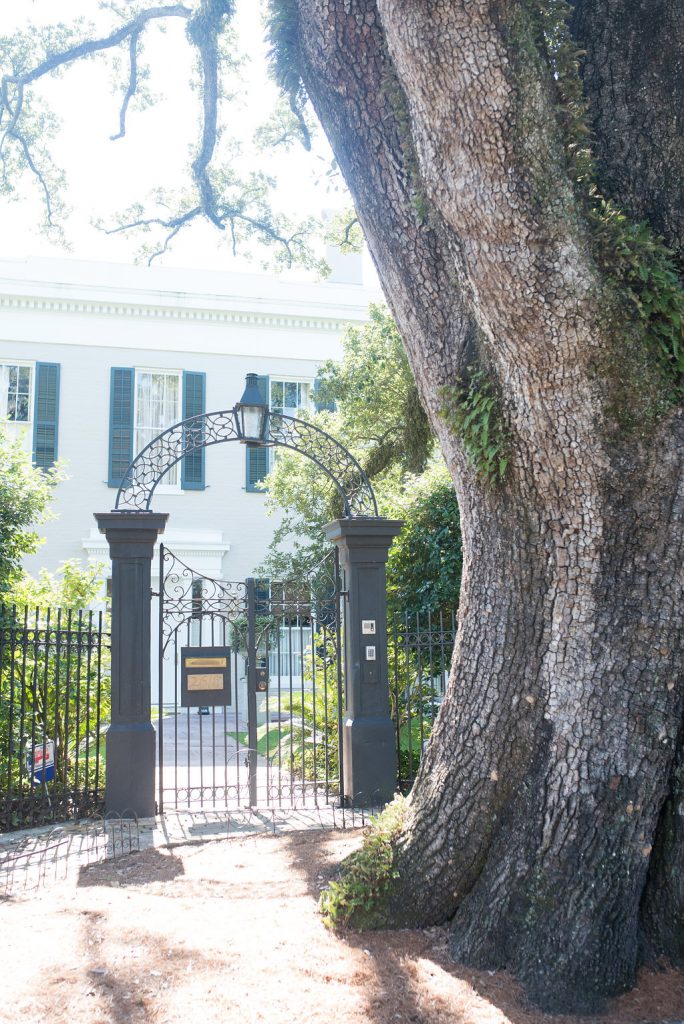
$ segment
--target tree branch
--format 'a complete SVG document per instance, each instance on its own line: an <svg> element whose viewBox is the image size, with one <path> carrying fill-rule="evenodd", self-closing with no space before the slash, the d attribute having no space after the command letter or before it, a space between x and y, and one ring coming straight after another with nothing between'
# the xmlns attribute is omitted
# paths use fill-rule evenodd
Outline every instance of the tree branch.
<svg viewBox="0 0 684 1024"><path fill-rule="evenodd" d="M355 225L359 224L358 218L354 217L351 221L346 224L344 236L340 244L340 248L345 245L351 244L350 234Z"/></svg>
<svg viewBox="0 0 684 1024"><path fill-rule="evenodd" d="M138 218L104 230L106 234L124 233L137 228L161 227L167 232L163 242L148 256L148 265L167 251L170 243L180 230L199 217L207 214L204 206L200 204L181 214L167 218L160 217ZM287 253L288 261L290 265L294 259L294 247L299 243L297 234L287 237L266 221L230 207L224 210L216 210L216 217L211 220L221 231L230 230L233 254L236 252L235 222L242 222L282 246Z"/></svg>
<svg viewBox="0 0 684 1024"><path fill-rule="evenodd" d="M231 12L231 5L223 0L204 0L200 10L187 26L187 36L199 52L202 80L203 118L202 133L198 152L191 165L205 214L217 227L223 228L217 209L216 193L209 177L208 169L214 153L217 137L218 101L219 88L218 77L219 60L218 41L221 20Z"/></svg>
<svg viewBox="0 0 684 1024"><path fill-rule="evenodd" d="M289 99L290 108L297 120L299 125L302 139L302 145L306 151L311 151L311 135L302 111L294 96L291 95Z"/></svg>
<svg viewBox="0 0 684 1024"><path fill-rule="evenodd" d="M8 82L3 78L0 93L2 100L2 109L6 111L10 118L10 122L3 132L2 138L0 138L0 152L2 152L4 147L5 139L9 137L17 137L15 129L22 112L23 104L23 85L16 82L16 102L13 109L11 102L9 93Z"/></svg>
<svg viewBox="0 0 684 1024"><path fill-rule="evenodd" d="M109 234L126 232L138 228L160 228L165 238L150 256L149 263L166 252L179 231L202 215L221 231L229 230L234 253L237 245L236 225L241 224L283 247L289 265L293 262L297 249L304 245L298 233L288 236L276 227L267 213L262 217L245 212L243 200L232 205L222 202L210 174L219 135L218 114L219 110L221 53L220 38L224 30L224 20L233 14L233 0L200 0L195 11L181 4L154 7L138 15L109 35L80 43L61 52L51 54L32 69L3 76L0 80L0 118L10 118L0 141L0 160L4 141L15 139L22 150L27 165L40 183L44 193L48 212L48 223L52 224L53 210L46 178L31 155L29 138L21 132L20 120L24 104L25 87L53 71L84 57L115 47L129 40L129 69L128 82L120 110L119 133L110 137L114 140L125 136L127 111L138 86L138 61L141 36L152 20L178 16L187 20L186 36L198 53L202 88L202 122L197 151L191 165L191 172L198 195L196 205L184 212L171 212L168 217L139 217L105 230Z"/></svg>
<svg viewBox="0 0 684 1024"><path fill-rule="evenodd" d="M21 149L28 168L37 179L45 195L48 225L53 226L53 209L49 190L45 176L32 156L29 141L19 128L19 124L24 105L24 93L25 87L59 68L82 58L118 46L126 39L130 39L131 66L129 84L120 115L121 127L120 137L124 134L126 110L129 102L137 87L137 45L141 34L151 21L172 17L192 18L192 10L180 3L167 6L155 7L141 13L115 31L106 36L83 42L58 53L50 54L33 68L23 72L3 75L0 81L0 124L5 114L10 118L0 137L0 156L8 139L14 139Z"/></svg>
<svg viewBox="0 0 684 1024"><path fill-rule="evenodd" d="M2 79L3 86L8 83L24 86L33 82L58 68L81 58L119 45L133 34L140 34L150 21L171 17L181 17L189 20L193 16L193 11L180 3L168 6L156 7L143 12L109 35L98 39L85 41L59 53L50 55L33 69L21 74L4 75Z"/></svg>
<svg viewBox="0 0 684 1024"><path fill-rule="evenodd" d="M29 168L38 180L44 192L47 217L47 223L49 227L55 227L52 217L53 211L50 191L47 183L41 171L35 163L32 157L27 143L23 136L15 132L9 133L9 135L16 140L23 152L26 161Z"/></svg>
<svg viewBox="0 0 684 1024"><path fill-rule="evenodd" d="M168 231L162 244L148 256L148 266L152 265L153 261L162 255L167 251L172 240L180 231L180 230L203 213L202 206L197 206L183 214L167 219L155 217L151 218L142 218L109 228L104 229L106 234L124 233L135 228L157 226L162 227Z"/></svg>
<svg viewBox="0 0 684 1024"><path fill-rule="evenodd" d="M139 30L131 35L129 43L129 81L120 112L120 125L118 134L110 136L110 141L115 141L125 136L126 130L126 117L128 106L131 100L136 93L138 81L137 68L137 49L140 36Z"/></svg>

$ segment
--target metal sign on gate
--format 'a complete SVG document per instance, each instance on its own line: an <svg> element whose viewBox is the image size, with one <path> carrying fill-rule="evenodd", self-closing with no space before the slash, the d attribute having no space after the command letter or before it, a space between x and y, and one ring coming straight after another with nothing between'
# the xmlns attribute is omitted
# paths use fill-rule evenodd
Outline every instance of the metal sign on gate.
<svg viewBox="0 0 684 1024"><path fill-rule="evenodd" d="M181 707L199 707L226 706L232 704L230 665L231 648L227 647L181 647Z"/></svg>

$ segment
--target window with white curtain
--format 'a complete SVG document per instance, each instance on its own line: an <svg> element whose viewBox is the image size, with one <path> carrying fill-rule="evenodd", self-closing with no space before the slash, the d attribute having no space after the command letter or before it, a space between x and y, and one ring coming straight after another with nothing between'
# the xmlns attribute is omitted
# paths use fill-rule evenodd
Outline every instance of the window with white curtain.
<svg viewBox="0 0 684 1024"><path fill-rule="evenodd" d="M31 422L33 365L20 363L0 363L0 418L10 423L22 423L27 424Z"/></svg>
<svg viewBox="0 0 684 1024"><path fill-rule="evenodd" d="M33 413L34 365L29 363L15 362L0 363L0 423L10 437L20 442L25 451L30 453L32 449L33 437L32 425L33 421Z"/></svg>
<svg viewBox="0 0 684 1024"><path fill-rule="evenodd" d="M270 411L275 414L296 417L300 416L302 412L310 411L312 407L312 386L311 382L270 378ZM281 452L276 448L272 448L267 453L269 468L273 466L276 459L280 457Z"/></svg>
<svg viewBox="0 0 684 1024"><path fill-rule="evenodd" d="M140 370L136 369L135 382L134 443L134 451L139 452L161 432L181 419L181 375L180 371ZM162 485L178 486L180 469L178 463L162 478Z"/></svg>
<svg viewBox="0 0 684 1024"><path fill-rule="evenodd" d="M301 683L307 656L310 658L313 637L312 628L308 622L304 624L294 617L288 624L281 624L279 628L279 637L271 639L271 646L269 650L269 678L273 686L279 686L284 689L292 682Z"/></svg>

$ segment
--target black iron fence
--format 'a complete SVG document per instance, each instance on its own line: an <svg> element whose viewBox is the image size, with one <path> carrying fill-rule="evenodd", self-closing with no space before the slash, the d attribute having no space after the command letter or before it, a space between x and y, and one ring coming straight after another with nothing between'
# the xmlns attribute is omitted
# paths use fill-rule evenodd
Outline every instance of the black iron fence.
<svg viewBox="0 0 684 1024"><path fill-rule="evenodd" d="M110 639L102 613L0 606L0 832L104 812L105 734L110 718ZM398 761L398 788L405 792L411 787L446 689L456 632L454 613L414 615L395 613L388 616L388 658L391 710L395 724ZM311 735L318 738L323 722L332 730L320 747L337 771L337 674L332 672L332 686L323 686L324 706L299 709L304 737L308 711L312 717ZM311 649L302 636L300 658L311 660ZM297 654L291 642L287 660L289 666ZM308 749L303 744L301 753L304 770ZM324 673L329 658L322 659ZM303 667L300 676L309 678ZM316 646L316 658L323 657Z"/></svg>
<svg viewBox="0 0 684 1024"><path fill-rule="evenodd" d="M110 715L110 637L101 612L0 606L0 832L102 812L104 803L105 759L104 735Z"/></svg>
<svg viewBox="0 0 684 1024"><path fill-rule="evenodd" d="M416 776L421 757L443 699L449 675L457 625L455 612L414 614L396 613L388 615L388 660L391 712L395 724L398 762L398 787L403 793L409 790Z"/></svg>

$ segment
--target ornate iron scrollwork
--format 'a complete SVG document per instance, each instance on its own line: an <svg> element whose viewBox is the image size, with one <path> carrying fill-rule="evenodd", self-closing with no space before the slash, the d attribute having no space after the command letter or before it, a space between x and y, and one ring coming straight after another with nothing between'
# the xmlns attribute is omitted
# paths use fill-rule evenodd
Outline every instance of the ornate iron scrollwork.
<svg viewBox="0 0 684 1024"><path fill-rule="evenodd" d="M117 494L115 510L150 511L154 491L166 473L184 457L214 444L242 440L238 432L235 409L198 415L179 422L163 431L143 448L130 464ZM263 444L268 447L283 447L299 452L314 461L332 481L342 496L345 517L377 517L378 509L373 489L362 467L346 448L324 431L308 421L284 415L270 415L269 420L269 440Z"/></svg>
<svg viewBox="0 0 684 1024"><path fill-rule="evenodd" d="M165 474L185 456L214 444L239 439L233 409L202 414L180 421L160 433L139 452L129 466L117 494L115 510L150 511L154 491Z"/></svg>
<svg viewBox="0 0 684 1024"><path fill-rule="evenodd" d="M175 632L183 625L189 623L199 615L207 619L215 618L238 630L247 613L246 583L216 580L206 576L200 576L167 548L163 547L162 552L160 587L160 596L163 603L162 634L161 638L162 652L166 649Z"/></svg>
<svg viewBox="0 0 684 1024"><path fill-rule="evenodd" d="M377 517L378 509L373 489L362 467L346 448L324 431L308 421L284 415L270 415L269 420L269 432L270 444L300 452L316 463L329 477L335 485L343 498L345 517Z"/></svg>

